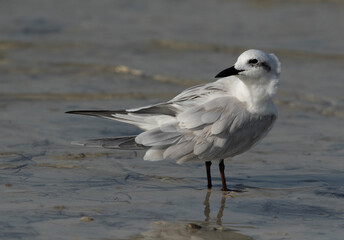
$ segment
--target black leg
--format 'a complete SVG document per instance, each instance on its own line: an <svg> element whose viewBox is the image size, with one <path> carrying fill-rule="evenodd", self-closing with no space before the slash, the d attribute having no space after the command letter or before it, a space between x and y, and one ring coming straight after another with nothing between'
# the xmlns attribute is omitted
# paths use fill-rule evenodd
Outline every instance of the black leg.
<svg viewBox="0 0 344 240"><path fill-rule="evenodd" d="M212 162L210 161L206 161L205 163L207 176L208 186L208 188L211 188L212 187L212 183L211 176L210 168L212 164Z"/></svg>
<svg viewBox="0 0 344 240"><path fill-rule="evenodd" d="M228 189L226 183L225 175L224 171L225 169L224 160L222 159L219 164L219 168L221 177L222 185L222 191L228 191Z"/></svg>

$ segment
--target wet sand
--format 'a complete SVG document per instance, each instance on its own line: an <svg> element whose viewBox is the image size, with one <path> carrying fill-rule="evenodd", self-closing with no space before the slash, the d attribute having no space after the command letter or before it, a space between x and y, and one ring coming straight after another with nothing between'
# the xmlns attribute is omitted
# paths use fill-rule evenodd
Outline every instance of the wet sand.
<svg viewBox="0 0 344 240"><path fill-rule="evenodd" d="M0 239L241 239L342 239L344 232L344 173L344 130L343 126L344 114L343 80L344 48L342 42L344 25L344 2L339 0L317 1L221 1L177 3L173 1L29 1L22 2L8 1L0 3L0 126L1 130L0 149ZM243 191L239 193L221 193L220 180L216 164L212 168L214 188L209 192L207 188L203 163L145 162L139 152L93 149L70 145L73 140L111 137L137 133L141 130L125 124L89 117L65 115L65 111L80 109L115 109L138 106L168 100L187 87L213 80L217 73L234 63L237 55L250 47L276 53L282 62L281 84L276 100L280 116L269 135L251 151L226 162L226 171L229 187Z"/></svg>

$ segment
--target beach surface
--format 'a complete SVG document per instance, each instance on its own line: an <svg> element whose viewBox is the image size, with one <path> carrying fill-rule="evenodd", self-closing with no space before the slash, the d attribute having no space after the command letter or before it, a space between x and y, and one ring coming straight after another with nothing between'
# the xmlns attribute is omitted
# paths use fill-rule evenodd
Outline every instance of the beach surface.
<svg viewBox="0 0 344 240"><path fill-rule="evenodd" d="M31 0L27 1L1 1L0 6L0 205L0 239L115 239L119 240L164 239L207 239L260 240L264 239L341 240L344 235L344 97L343 92L344 40L344 2L339 0L311 1L252 0L236 1L217 0L207 1L150 1ZM279 117L273 129L263 141L248 152L225 162L228 187L242 192L222 192L216 160L212 165L213 189L207 190L204 163L188 163L180 165L170 161L152 162L143 161L141 152L88 148L72 145L70 141L137 134L141 130L126 124L99 118L67 115L65 111L85 109L119 109L142 106L169 100L187 87L212 81L218 72L233 65L241 51L253 48L275 53L283 64L280 85L275 101L279 111Z"/></svg>

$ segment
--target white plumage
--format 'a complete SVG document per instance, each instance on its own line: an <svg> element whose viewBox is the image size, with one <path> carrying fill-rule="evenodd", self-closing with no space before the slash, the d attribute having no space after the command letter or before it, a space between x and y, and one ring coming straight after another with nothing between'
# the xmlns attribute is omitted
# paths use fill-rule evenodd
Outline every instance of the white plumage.
<svg viewBox="0 0 344 240"><path fill-rule="evenodd" d="M168 159L175 160L179 163L190 161L205 161L220 160L237 155L247 150L264 137L271 128L277 116L277 111L272 99L276 92L278 84L278 79L281 69L279 61L275 55L252 49L241 54L234 66L221 72L216 77L220 79L214 82L196 86L187 89L169 101L144 107L133 109L114 111L72 111L68 113L98 116L128 123L143 129L144 131L136 136L120 137L109 139L88 140L78 143L87 146L95 146L118 149L141 149L146 151L144 160L155 161Z"/></svg>

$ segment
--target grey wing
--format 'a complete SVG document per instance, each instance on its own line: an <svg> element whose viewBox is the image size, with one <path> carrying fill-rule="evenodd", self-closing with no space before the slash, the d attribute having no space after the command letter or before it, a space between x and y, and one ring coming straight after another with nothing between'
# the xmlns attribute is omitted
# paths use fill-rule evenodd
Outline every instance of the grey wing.
<svg viewBox="0 0 344 240"><path fill-rule="evenodd" d="M142 107L138 108L125 110L126 109L116 110L85 110L67 111L66 114L75 114L93 116L106 118L120 121L124 120L131 121L131 120L124 117L126 115L146 115L158 116L160 115L175 116L178 111L173 105L173 103L182 102L194 99L198 97L199 91L206 85L198 85L187 89L182 92L174 98L166 103L160 103L152 105Z"/></svg>
<svg viewBox="0 0 344 240"><path fill-rule="evenodd" d="M219 97L198 106L191 108L177 115L176 121L161 127L144 132L137 136L136 142L150 148L146 153L145 160L151 160L174 159L180 162L199 160L211 160L233 156L247 150L266 134L271 127L276 117L272 115L264 116L258 116L247 112L245 104L232 97Z"/></svg>
<svg viewBox="0 0 344 240"><path fill-rule="evenodd" d="M210 95L215 94L224 93L223 86L221 82L217 81L218 82L207 83L209 84L203 84L191 87L185 90L175 97L169 101L167 102L169 103L184 106L188 106L188 107L197 105L196 104L197 102L198 106L200 102L202 102L207 99Z"/></svg>
<svg viewBox="0 0 344 240"><path fill-rule="evenodd" d="M65 113L72 114L86 115L100 117L123 122L131 124L136 126L142 129L147 130L153 129L167 122L173 121L176 115L185 110L185 108L189 108L199 104L201 98L203 98L214 92L222 91L221 89L215 87L216 83L209 83L211 84L198 85L185 90L170 101L142 107L133 109L121 110L87 110L69 111Z"/></svg>
<svg viewBox="0 0 344 240"><path fill-rule="evenodd" d="M86 115L106 118L112 120L116 120L134 125L142 129L147 130L154 128L162 122L172 120L175 116L178 110L171 104L165 103L158 104L147 106L141 108L124 110L87 110L69 111L65 113L72 114Z"/></svg>
<svg viewBox="0 0 344 240"><path fill-rule="evenodd" d="M137 136L132 136L127 139L123 138L103 139L90 140L83 143L84 145L93 146L97 145L102 147L136 149L138 148L147 149L144 159L153 161L167 159L173 159L182 162L196 160L211 160L233 156L247 150L267 133L275 120L276 116L272 115L266 116L257 116L248 112L245 104L230 96L224 96L220 85L216 83L201 85L190 88L186 90L168 102L135 109L112 111L72 111L68 113L98 116L125 122L135 125L147 131L145 131Z"/></svg>

